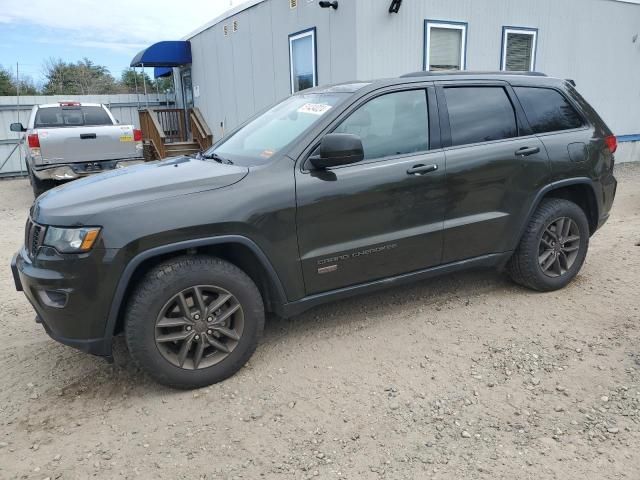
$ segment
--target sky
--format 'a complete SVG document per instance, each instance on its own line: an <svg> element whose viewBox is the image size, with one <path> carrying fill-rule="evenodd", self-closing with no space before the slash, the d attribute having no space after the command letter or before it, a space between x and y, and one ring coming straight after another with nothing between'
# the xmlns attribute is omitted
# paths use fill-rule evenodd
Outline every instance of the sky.
<svg viewBox="0 0 640 480"><path fill-rule="evenodd" d="M0 65L14 71L18 61L21 76L25 74L31 77L37 84L43 81L43 63L50 58L76 62L86 56L97 64L106 66L115 77L119 78L137 52L158 41L165 40L177 40L234 6L247 0L31 0L0 0ZM147 69L150 75L152 69Z"/></svg>

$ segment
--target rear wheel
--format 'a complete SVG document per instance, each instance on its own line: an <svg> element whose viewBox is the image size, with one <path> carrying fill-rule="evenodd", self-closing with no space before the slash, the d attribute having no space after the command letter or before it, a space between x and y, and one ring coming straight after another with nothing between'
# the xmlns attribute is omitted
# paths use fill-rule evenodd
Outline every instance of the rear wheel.
<svg viewBox="0 0 640 480"><path fill-rule="evenodd" d="M585 212L577 205L569 200L551 198L543 200L531 219L516 251L509 262L508 269L510 276L516 283L540 291L549 291L563 288L576 276L585 260L588 247L590 231Z"/></svg>
<svg viewBox="0 0 640 480"><path fill-rule="evenodd" d="M255 350L264 325L264 309L259 291L250 278L234 265L214 257L194 256L175 259L157 266L146 275L132 294L125 316L125 335L130 353L137 365L159 383L178 388L196 388L221 381L237 372L246 362Z"/></svg>

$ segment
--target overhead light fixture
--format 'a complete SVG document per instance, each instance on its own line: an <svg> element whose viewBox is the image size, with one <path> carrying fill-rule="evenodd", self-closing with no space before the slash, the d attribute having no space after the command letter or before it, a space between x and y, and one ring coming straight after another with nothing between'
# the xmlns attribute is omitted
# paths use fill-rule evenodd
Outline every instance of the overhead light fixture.
<svg viewBox="0 0 640 480"><path fill-rule="evenodd" d="M389 8L389 13L398 13L402 3L402 0L392 0L392 1Z"/></svg>
<svg viewBox="0 0 640 480"><path fill-rule="evenodd" d="M332 8L335 10L339 9L338 8L338 1L336 0L334 1L321 1L319 2L319 6L322 8Z"/></svg>

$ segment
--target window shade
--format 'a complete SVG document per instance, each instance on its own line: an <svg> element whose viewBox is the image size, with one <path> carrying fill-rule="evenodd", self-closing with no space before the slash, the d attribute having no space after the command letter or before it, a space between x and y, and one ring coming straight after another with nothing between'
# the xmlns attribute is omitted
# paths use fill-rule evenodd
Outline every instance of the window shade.
<svg viewBox="0 0 640 480"><path fill-rule="evenodd" d="M522 33L507 33L505 70L510 71L528 71L532 69L531 63L533 51L533 35Z"/></svg>
<svg viewBox="0 0 640 480"><path fill-rule="evenodd" d="M462 31L458 29L443 28L431 27L429 41L429 70L460 70L462 65L461 57L462 37Z"/></svg>

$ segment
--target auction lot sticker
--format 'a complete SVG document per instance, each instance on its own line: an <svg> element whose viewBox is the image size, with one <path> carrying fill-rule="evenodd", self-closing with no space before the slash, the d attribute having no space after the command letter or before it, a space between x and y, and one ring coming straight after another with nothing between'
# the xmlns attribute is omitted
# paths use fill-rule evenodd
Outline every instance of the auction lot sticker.
<svg viewBox="0 0 640 480"><path fill-rule="evenodd" d="M324 104L310 103L306 103L300 107L297 111L300 113L306 113L316 115L322 115L328 111L332 107L330 105Z"/></svg>

